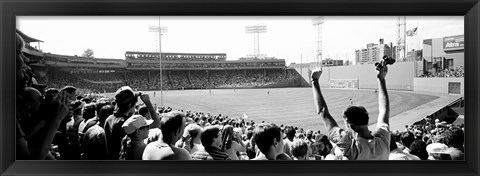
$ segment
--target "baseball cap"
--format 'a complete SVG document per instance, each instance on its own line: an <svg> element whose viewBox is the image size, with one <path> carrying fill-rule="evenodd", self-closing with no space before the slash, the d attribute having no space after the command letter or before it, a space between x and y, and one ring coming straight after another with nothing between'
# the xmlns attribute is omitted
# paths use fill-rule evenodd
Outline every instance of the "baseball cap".
<svg viewBox="0 0 480 176"><path fill-rule="evenodd" d="M444 154L447 153L448 146L442 143L433 143L428 145L427 145L426 149L429 154L436 153Z"/></svg>
<svg viewBox="0 0 480 176"><path fill-rule="evenodd" d="M138 129L142 127L150 125L152 122L153 124L153 120L148 120L144 117L140 115L134 115L132 116L126 120L122 126L122 127L126 134L130 134L134 132Z"/></svg>
<svg viewBox="0 0 480 176"><path fill-rule="evenodd" d="M132 88L128 86L123 86L116 91L115 95L115 99L116 103L121 104L125 104L130 102L134 100L138 100L136 98L140 95L138 92L134 92Z"/></svg>

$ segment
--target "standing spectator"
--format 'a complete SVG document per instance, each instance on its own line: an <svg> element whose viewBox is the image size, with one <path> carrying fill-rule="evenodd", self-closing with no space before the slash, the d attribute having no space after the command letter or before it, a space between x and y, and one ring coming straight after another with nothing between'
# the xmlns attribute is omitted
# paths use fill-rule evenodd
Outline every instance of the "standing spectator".
<svg viewBox="0 0 480 176"><path fill-rule="evenodd" d="M142 156L145 149L146 145L144 141L148 136L149 129L149 125L154 122L152 120L148 120L141 115L133 115L125 121L122 127L126 134L126 135L122 140L122 144L120 152L120 160L142 160Z"/></svg>
<svg viewBox="0 0 480 176"><path fill-rule="evenodd" d="M114 111L114 106L107 104L102 107L99 112L98 119L98 123L91 127L86 131L82 142L82 146L83 150L82 159L89 160L104 160L109 159L108 151L107 150L105 130L103 128L105 121Z"/></svg>
<svg viewBox="0 0 480 176"><path fill-rule="evenodd" d="M122 138L126 135L122 127L122 126L126 119L133 115L135 111L135 105L137 102L139 96L148 108L153 120L153 124L150 124L150 128L157 128L159 124L159 120L153 108L152 104L148 95L141 92L134 92L129 86L125 86L120 88L116 92L115 96L116 108L116 112L107 118L104 127L106 135L108 152L111 159L118 159L121 146L121 142Z"/></svg>
<svg viewBox="0 0 480 176"><path fill-rule="evenodd" d="M372 134L368 128L369 115L364 106L349 106L344 113L344 121L349 131L342 130L330 114L325 100L320 90L319 79L322 73L321 69L315 70L312 74L312 86L314 94L314 99L318 114L319 113L328 132L329 137L336 145L342 149L345 156L350 160L388 160L390 149L389 115L389 100L386 87L385 77L388 70L386 65L382 65L383 67L377 71L377 80L379 88L379 93L378 97L379 103L379 113L377 121L377 127Z"/></svg>
<svg viewBox="0 0 480 176"><path fill-rule="evenodd" d="M184 132L185 124L185 114L181 112L177 111L173 111L163 115L163 117L160 122L160 128L162 135L160 139L147 145L143 154L143 160L190 160L191 158L190 154L185 149L176 147L175 142L179 140Z"/></svg>
<svg viewBox="0 0 480 176"><path fill-rule="evenodd" d="M79 125L78 130L79 135L80 133L80 138L82 138L85 133L88 129L88 128L92 126L96 124L99 121L97 120L99 119L95 118L96 114L96 108L94 103L90 103L85 105L82 110L82 116L83 120L82 121ZM88 127L87 129L87 125Z"/></svg>
<svg viewBox="0 0 480 176"><path fill-rule="evenodd" d="M258 148L259 149L259 153L257 155L253 160L276 160L278 156L284 153L284 145L283 141L281 137L281 129L276 125L272 123L263 123L259 124L255 127L254 132L253 140L255 144Z"/></svg>

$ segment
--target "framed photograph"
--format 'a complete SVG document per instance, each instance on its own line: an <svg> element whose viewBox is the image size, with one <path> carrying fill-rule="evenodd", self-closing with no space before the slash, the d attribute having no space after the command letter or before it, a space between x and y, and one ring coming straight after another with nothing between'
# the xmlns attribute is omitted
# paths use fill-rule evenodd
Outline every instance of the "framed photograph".
<svg viewBox="0 0 480 176"><path fill-rule="evenodd" d="M478 157L478 120L472 117L478 116L478 84L479 6L478 1L457 2L452 0L439 2L421 1L416 2L388 1L361 2L347 1L306 1L210 1L200 2L188 1L168 2L164 1L52 2L19 1L2 3L1 60L2 75L0 93L1 154L0 169L3 175L26 175L49 174L74 175L152 174L179 175L244 175L248 174L285 175L297 174L310 175L402 175L406 174L477 175ZM62 93L54 101L69 102L71 113L91 110L92 116L78 115L86 119L77 127L82 138L91 134L88 117L104 130L112 123L106 115L104 120L95 116L95 106L88 107L100 100L112 102L116 113L124 102L129 108L123 127L125 139L136 139L142 128L130 121L146 121L144 126L169 124L177 109L183 115L185 124L197 124L202 130L219 124L223 138L218 144L214 140L212 145L223 149L231 134L238 137L239 142L259 140L255 134L261 124L275 124L281 132L279 142L267 143L276 149L265 153L261 150L254 157L267 159L281 148L281 152L296 160L316 158L293 153L293 141L306 143L326 135L329 141L348 140L344 135L338 140L327 123L332 120L357 138L360 130L354 123L360 123L376 137L381 134L382 120L388 119L388 130L395 134L399 153L405 148L400 139L401 131L407 131L426 144L440 144L443 139L433 137L455 127L462 129L464 136L464 161L430 161L443 156L430 154L420 161L392 161L372 160L349 147L343 148L339 143L319 158L334 157L361 161L135 161L117 161L118 155L106 155L95 148L88 156L85 145L79 158L62 159L57 148L62 146L58 135L69 139L67 131L58 130L48 155L56 161L20 159L18 134L29 138L41 134L41 119L18 120L18 105L28 109L37 109L36 104L18 103L27 94L38 91L46 102L49 96L48 88L55 88ZM159 143L178 146L175 141L191 140L188 131L195 127L188 126L184 132L172 132L174 141ZM208 152L212 158L225 156L238 159L253 159L239 153L219 155ZM351 111L365 111L367 120L349 119ZM443 150L452 146L429 145L425 151ZM126 92L131 92L136 101L122 102ZM389 91L389 105L383 103L384 88ZM27 67L18 69L18 55ZM389 67L385 85L381 73ZM121 146L120 158L130 157ZM19 51L17 45L19 36L24 44ZM150 140L151 130L140 139ZM69 124L64 120L57 120L61 127ZM30 124L33 130L17 130ZM321 109L327 105L331 118ZM23 82L36 90L23 89ZM246 139L248 130L253 134L251 140ZM141 108L156 112L143 114ZM385 112L379 109L390 106L384 119ZM64 86L73 86L75 94L69 95L71 88ZM187 153L193 149L182 145ZM386 157L392 157L391 151L386 151ZM143 154L143 158L156 158Z"/></svg>

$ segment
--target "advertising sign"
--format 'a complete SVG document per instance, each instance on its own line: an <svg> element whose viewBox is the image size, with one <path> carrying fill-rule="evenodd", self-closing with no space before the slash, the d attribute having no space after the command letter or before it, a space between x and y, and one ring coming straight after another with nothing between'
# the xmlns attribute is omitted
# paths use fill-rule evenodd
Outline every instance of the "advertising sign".
<svg viewBox="0 0 480 176"><path fill-rule="evenodd" d="M460 50L464 49L464 35L456 35L458 36L454 36L444 37L443 40L443 49L446 51L456 50Z"/></svg>

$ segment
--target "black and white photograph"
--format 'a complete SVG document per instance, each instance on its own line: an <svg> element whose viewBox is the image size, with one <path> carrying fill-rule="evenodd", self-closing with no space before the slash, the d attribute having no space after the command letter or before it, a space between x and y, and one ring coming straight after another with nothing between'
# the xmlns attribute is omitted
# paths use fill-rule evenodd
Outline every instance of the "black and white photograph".
<svg viewBox="0 0 480 176"><path fill-rule="evenodd" d="M465 102L465 49L464 16L16 16L15 50L16 76L16 146L16 160L310 160L393 160L465 160L465 117Z"/></svg>

